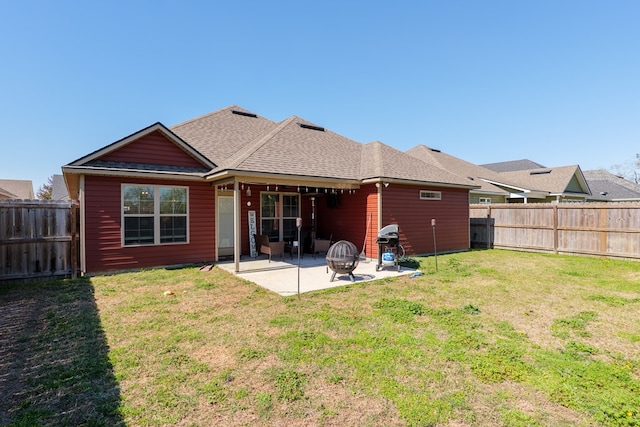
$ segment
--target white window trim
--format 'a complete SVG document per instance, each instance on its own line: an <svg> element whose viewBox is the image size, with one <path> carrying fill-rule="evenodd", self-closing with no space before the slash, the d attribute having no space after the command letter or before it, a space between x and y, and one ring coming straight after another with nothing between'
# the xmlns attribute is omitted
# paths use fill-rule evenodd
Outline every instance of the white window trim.
<svg viewBox="0 0 640 427"><path fill-rule="evenodd" d="M120 203L121 221L121 247L125 248L158 246L175 245L182 245L190 243L190 216L189 212L190 208L189 191L189 186L161 185L153 185L134 183L121 183L121 199ZM154 244L137 244L125 245L125 224L124 201L124 186L143 187L152 187L154 192ZM186 189L186 214L172 215L166 214L160 215L160 188L182 188ZM172 242L160 243L160 216L186 216L186 242ZM138 215L141 216L151 216L149 215Z"/></svg>
<svg viewBox="0 0 640 427"><path fill-rule="evenodd" d="M479 204L490 204L492 203L492 199L491 198L479 197Z"/></svg>
<svg viewBox="0 0 640 427"><path fill-rule="evenodd" d="M420 200L432 200L430 201L442 200L442 195L441 191L425 190L420 190L419 196ZM436 197L431 197L427 196L427 194L431 194L435 196Z"/></svg>

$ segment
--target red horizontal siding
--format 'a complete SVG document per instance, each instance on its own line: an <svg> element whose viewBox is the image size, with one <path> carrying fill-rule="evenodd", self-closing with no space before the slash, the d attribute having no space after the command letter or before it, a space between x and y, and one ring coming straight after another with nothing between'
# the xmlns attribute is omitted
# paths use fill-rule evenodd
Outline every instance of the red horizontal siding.
<svg viewBox="0 0 640 427"><path fill-rule="evenodd" d="M155 131L122 147L115 151L100 157L100 160L108 161L129 162L156 165L166 165L186 167L204 167L201 163L178 146L159 131Z"/></svg>
<svg viewBox="0 0 640 427"><path fill-rule="evenodd" d="M383 188L383 226L390 224L399 224L401 241L408 254L426 254L434 252L433 228L430 223L432 219L436 219L436 243L438 251L450 251L465 250L469 248L469 219L468 190L421 186L393 185ZM419 195L420 190L440 191L442 195L442 200L420 200Z"/></svg>
<svg viewBox="0 0 640 427"><path fill-rule="evenodd" d="M375 186L369 185L358 189L355 193L349 194L348 191L342 193L338 192L337 197L338 202L336 207L329 207L325 196L319 198L317 213L318 235L325 237L332 235L334 241L341 240L346 240L355 244L357 248L361 251L365 242L368 248L370 245L371 230L375 230L376 214L372 215L368 234L367 227L369 220L368 206L373 192L374 199L375 197Z"/></svg>
<svg viewBox="0 0 640 427"><path fill-rule="evenodd" d="M161 180L126 179L114 177L104 177L86 176L84 198L86 273L92 273L167 265L207 262L214 259L215 238L214 191L210 184ZM121 242L121 183L157 185L189 186L189 244L171 244L154 246L122 247Z"/></svg>

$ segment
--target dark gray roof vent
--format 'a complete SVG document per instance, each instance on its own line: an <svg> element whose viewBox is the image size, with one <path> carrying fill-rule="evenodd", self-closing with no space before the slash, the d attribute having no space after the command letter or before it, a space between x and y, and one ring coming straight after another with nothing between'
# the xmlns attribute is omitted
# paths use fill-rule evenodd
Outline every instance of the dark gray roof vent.
<svg viewBox="0 0 640 427"><path fill-rule="evenodd" d="M468 179L473 181L475 179L473 177L469 176L467 176Z"/></svg>
<svg viewBox="0 0 640 427"><path fill-rule="evenodd" d="M257 115L253 113L243 111L235 110L230 111L234 114L248 117L257 118Z"/></svg>
<svg viewBox="0 0 640 427"><path fill-rule="evenodd" d="M433 152L435 152L440 153L441 151L441 150L433 148L428 148Z"/></svg>
<svg viewBox="0 0 640 427"><path fill-rule="evenodd" d="M538 170L534 170L530 171L529 175L535 175L548 174L552 172L552 170L550 169L540 169Z"/></svg>
<svg viewBox="0 0 640 427"><path fill-rule="evenodd" d="M296 123L302 128L309 129L319 131L325 131L325 128L313 125L302 123Z"/></svg>

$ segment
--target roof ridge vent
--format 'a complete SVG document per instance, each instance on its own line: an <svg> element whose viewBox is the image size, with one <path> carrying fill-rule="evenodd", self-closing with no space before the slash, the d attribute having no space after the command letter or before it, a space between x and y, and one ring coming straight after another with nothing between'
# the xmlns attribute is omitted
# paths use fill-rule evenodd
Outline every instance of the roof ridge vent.
<svg viewBox="0 0 640 427"><path fill-rule="evenodd" d="M323 127L307 124L298 122L297 124L302 128L314 130L319 131L325 131L325 128Z"/></svg>
<svg viewBox="0 0 640 427"><path fill-rule="evenodd" d="M538 170L533 170L528 173L531 175L535 175L548 174L552 172L552 169L536 169Z"/></svg>
<svg viewBox="0 0 640 427"><path fill-rule="evenodd" d="M442 151L439 149L429 147L430 151L439 153Z"/></svg>
<svg viewBox="0 0 640 427"><path fill-rule="evenodd" d="M257 114L249 112L237 110L231 110L232 113L238 115L255 118L257 118Z"/></svg>

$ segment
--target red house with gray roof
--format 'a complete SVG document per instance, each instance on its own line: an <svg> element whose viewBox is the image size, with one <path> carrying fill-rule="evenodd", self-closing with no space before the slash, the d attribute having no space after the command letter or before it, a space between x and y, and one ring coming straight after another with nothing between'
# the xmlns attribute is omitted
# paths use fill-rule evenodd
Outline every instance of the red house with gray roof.
<svg viewBox="0 0 640 427"><path fill-rule="evenodd" d="M242 257L252 254L250 227L276 241L291 240L296 232L296 218L302 218L304 234L350 241L372 258L377 257L376 234L383 226L394 223L400 225L400 240L409 254L428 254L434 251L431 219L437 219L438 251L458 251L469 249L469 190L477 187L466 179L415 158L381 142L359 143L296 116L277 123L234 105L170 127L156 123L65 165L62 169L70 197L80 201L81 243L81 270L90 274L110 271L217 261L225 257L233 257L238 271Z"/></svg>

